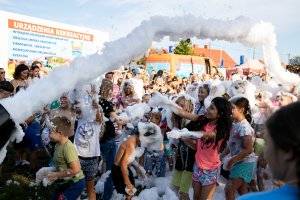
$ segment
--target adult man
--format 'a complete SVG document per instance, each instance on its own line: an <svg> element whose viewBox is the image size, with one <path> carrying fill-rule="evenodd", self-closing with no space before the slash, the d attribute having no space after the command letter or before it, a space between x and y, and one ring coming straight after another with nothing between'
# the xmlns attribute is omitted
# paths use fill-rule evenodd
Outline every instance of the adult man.
<svg viewBox="0 0 300 200"><path fill-rule="evenodd" d="M2 68L0 68L0 82L6 81L5 76L5 70Z"/></svg>
<svg viewBox="0 0 300 200"><path fill-rule="evenodd" d="M12 84L8 81L4 81L6 80L0 82L0 99L3 99L9 97L12 93L13 95L14 88ZM0 164L0 175L1 177L2 166L4 165ZM1 67L0 69L2 69Z"/></svg>

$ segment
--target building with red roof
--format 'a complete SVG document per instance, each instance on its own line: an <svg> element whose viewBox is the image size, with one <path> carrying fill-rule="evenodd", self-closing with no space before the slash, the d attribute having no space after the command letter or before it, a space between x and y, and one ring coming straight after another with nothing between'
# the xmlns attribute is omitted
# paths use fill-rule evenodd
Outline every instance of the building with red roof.
<svg viewBox="0 0 300 200"><path fill-rule="evenodd" d="M204 48L200 48L199 45L193 45L193 48L195 55L200 56L211 58L217 66L218 67L221 63L223 58L223 67L226 68L230 68L235 67L237 63L233 60L225 50L211 49L210 49L208 45L204 45Z"/></svg>

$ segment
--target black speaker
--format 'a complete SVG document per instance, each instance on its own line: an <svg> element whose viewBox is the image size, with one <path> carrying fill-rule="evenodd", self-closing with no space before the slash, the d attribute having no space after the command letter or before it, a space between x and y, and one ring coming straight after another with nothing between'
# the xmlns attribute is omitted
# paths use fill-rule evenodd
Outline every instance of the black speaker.
<svg viewBox="0 0 300 200"><path fill-rule="evenodd" d="M10 118L10 115L4 107L0 104L0 149L4 148L3 147L7 142L10 138L12 134L12 133L15 129L15 125L14 121Z"/></svg>

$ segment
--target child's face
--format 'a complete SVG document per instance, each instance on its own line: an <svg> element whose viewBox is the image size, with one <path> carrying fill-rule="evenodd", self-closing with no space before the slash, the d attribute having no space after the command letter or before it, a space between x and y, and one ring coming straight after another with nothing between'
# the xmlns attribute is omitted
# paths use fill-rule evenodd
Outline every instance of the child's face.
<svg viewBox="0 0 300 200"><path fill-rule="evenodd" d="M244 110L245 109L237 107L236 105L232 103L232 115L233 119L239 119L241 116L242 114L243 116Z"/></svg>
<svg viewBox="0 0 300 200"><path fill-rule="evenodd" d="M204 87L200 87L202 88L199 88L198 97L199 101L204 101L204 100L208 95L207 91Z"/></svg>
<svg viewBox="0 0 300 200"><path fill-rule="evenodd" d="M216 107L213 102L212 102L208 108L207 109L207 118L211 120L214 120L218 118L218 111Z"/></svg>
<svg viewBox="0 0 300 200"><path fill-rule="evenodd" d="M145 95L147 96L144 96L143 102L147 104L148 104L151 98L151 96L149 95Z"/></svg>
<svg viewBox="0 0 300 200"><path fill-rule="evenodd" d="M185 107L185 100L183 99L181 99L177 101L177 103L183 110Z"/></svg>
<svg viewBox="0 0 300 200"><path fill-rule="evenodd" d="M51 131L49 135L50 139L52 142L56 142L60 141L62 134L62 133L54 131Z"/></svg>
<svg viewBox="0 0 300 200"><path fill-rule="evenodd" d="M282 95L282 96L278 98L279 105L281 106L285 106L292 103L292 98L290 96L286 95Z"/></svg>
<svg viewBox="0 0 300 200"><path fill-rule="evenodd" d="M150 118L150 122L155 123L153 124L159 125L160 123L159 119L156 118L152 116Z"/></svg>

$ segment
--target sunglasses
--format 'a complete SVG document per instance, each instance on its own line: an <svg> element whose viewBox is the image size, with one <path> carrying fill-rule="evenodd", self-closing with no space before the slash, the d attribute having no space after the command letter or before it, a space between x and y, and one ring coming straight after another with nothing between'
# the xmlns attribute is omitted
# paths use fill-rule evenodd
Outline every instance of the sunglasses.
<svg viewBox="0 0 300 200"><path fill-rule="evenodd" d="M0 74L5 74L5 72L0 72Z"/></svg>

